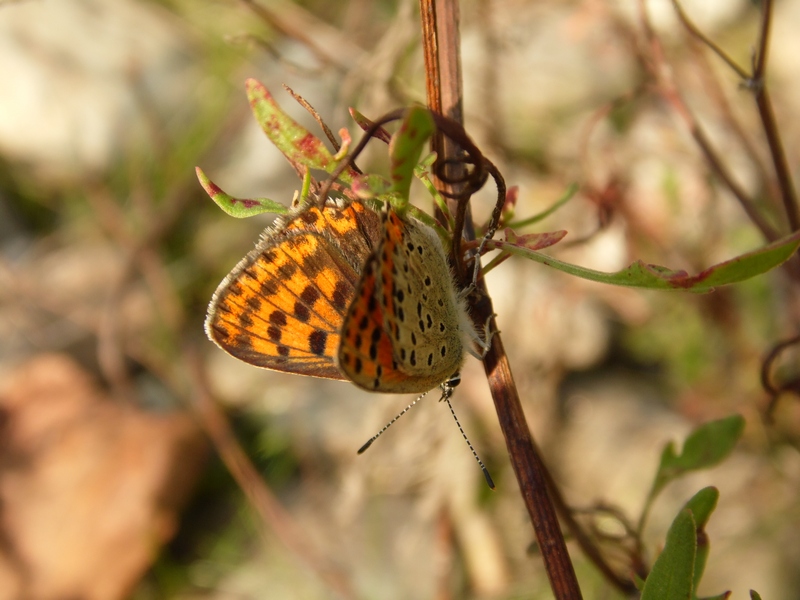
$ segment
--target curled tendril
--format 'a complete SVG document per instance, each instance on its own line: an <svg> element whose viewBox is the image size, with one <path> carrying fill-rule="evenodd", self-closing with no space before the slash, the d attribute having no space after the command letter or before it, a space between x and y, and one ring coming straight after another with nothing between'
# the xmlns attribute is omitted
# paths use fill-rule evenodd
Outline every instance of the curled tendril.
<svg viewBox="0 0 800 600"><path fill-rule="evenodd" d="M444 158L439 156L433 166L434 173L442 181L459 189L455 192L439 191L446 197L459 201L467 199L484 185L489 174L488 162L460 124L453 120L431 111L437 130L457 145L460 150L459 156Z"/></svg>
<svg viewBox="0 0 800 600"><path fill-rule="evenodd" d="M762 364L761 373L761 384L770 397L768 405L765 412L766 419L771 422L775 408L780 397L785 392L790 392L800 396L800 377L794 377L782 382L775 382L774 377L774 365L783 352L794 346L800 345L800 334L776 344L768 354Z"/></svg>
<svg viewBox="0 0 800 600"><path fill-rule="evenodd" d="M487 240L491 239L499 226L506 194L506 187L504 179L495 165L485 157L470 138L461 124L431 111L437 129L460 149L459 157L446 159L438 157L432 168L439 180L455 188L455 192L439 190L442 195L455 201L457 206L455 217L452 248L454 267L459 278L466 282L466 270L464 266L464 257L460 251L466 220L466 214L469 198L485 184L489 176L494 179L497 190L497 199L486 232L475 255L480 256ZM461 174L454 176L449 175L454 171Z"/></svg>

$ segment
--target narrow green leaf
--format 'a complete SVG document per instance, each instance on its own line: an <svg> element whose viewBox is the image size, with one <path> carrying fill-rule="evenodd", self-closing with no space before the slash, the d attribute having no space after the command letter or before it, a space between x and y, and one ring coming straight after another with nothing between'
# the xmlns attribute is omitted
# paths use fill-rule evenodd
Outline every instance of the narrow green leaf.
<svg viewBox="0 0 800 600"><path fill-rule="evenodd" d="M664 548L654 564L652 569L646 580L640 600L690 600L692 592L692 580L696 549L695 526L691 511L683 509L678 514L668 531Z"/></svg>
<svg viewBox="0 0 800 600"><path fill-rule="evenodd" d="M435 130L435 124L428 110L421 107L412 107L406 113L401 126L392 138L390 145L392 190L396 192L401 202L405 199L405 204L394 208L403 211L409 199L411 182L414 176L414 170L418 163L424 146Z"/></svg>
<svg viewBox="0 0 800 600"><path fill-rule="evenodd" d="M579 188L578 183L571 183L563 195L547 209L530 217L516 221L508 222L507 227L519 229L526 226L534 224L546 218L555 212L573 198Z"/></svg>
<svg viewBox="0 0 800 600"><path fill-rule="evenodd" d="M751 600L761 600L761 597L759 593L754 590L750 590L750 594Z"/></svg>
<svg viewBox="0 0 800 600"><path fill-rule="evenodd" d="M525 248L504 248L509 252L541 263L566 273L589 280L614 285L647 289L672 290L685 290L697 293L708 293L716 287L741 282L771 270L786 261L800 246L800 232L796 232L773 243L751 252L708 268L696 275L689 275L684 271L674 271L662 266L646 264L638 260L625 269L612 273L607 273L573 265ZM490 243L487 247L492 248L498 245Z"/></svg>
<svg viewBox="0 0 800 600"><path fill-rule="evenodd" d="M208 178L200 168L196 166L196 173L199 181L206 192L217 205L225 212L229 215L238 218L245 218L264 213L285 214L289 212L288 208L282 204L266 198L242 199L236 198L229 195L222 190Z"/></svg>
<svg viewBox="0 0 800 600"><path fill-rule="evenodd" d="M430 167L434 164L437 157L436 152L431 152L419 162L414 171L415 175L425 187L433 199L435 204L448 221L448 228L452 231L453 223L453 216L450 212L446 200L441 194L434 184L430 177Z"/></svg>

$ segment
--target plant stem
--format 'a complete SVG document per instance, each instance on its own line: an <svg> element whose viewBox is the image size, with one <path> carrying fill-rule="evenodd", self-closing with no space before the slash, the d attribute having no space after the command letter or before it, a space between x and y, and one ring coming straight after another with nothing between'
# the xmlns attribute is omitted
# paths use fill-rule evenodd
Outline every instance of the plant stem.
<svg viewBox="0 0 800 600"><path fill-rule="evenodd" d="M490 349L484 359L484 366L512 465L531 519L554 596L559 600L576 600L582 597L551 498L548 494L547 472L531 436L500 336L497 332L492 336ZM429 108L462 124L463 118L457 0L420 0ZM468 203L455 201L452 210L456 216L453 245L456 273L464 275L460 245L462 233L469 240L474 239L474 225L470 216ZM478 290L471 296L479 298L471 306L473 318L482 325L488 323L491 331L497 331L491 303L482 277L478 282ZM445 161L457 157L457 147L442 136L432 142L433 147ZM438 188L453 192L451 184L435 179ZM452 173L447 173L450 180L461 180Z"/></svg>

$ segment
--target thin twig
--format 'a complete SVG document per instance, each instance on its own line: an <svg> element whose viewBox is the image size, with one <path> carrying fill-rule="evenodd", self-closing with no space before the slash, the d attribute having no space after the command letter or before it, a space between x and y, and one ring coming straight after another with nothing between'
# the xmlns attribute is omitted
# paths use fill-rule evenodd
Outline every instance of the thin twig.
<svg viewBox="0 0 800 600"><path fill-rule="evenodd" d="M673 6L680 20L686 29L694 36L700 40L715 53L733 70L744 80L749 78L747 71L743 68L709 38L689 19L678 0L672 0Z"/></svg>
<svg viewBox="0 0 800 600"><path fill-rule="evenodd" d="M778 131L778 126L766 86L762 86L756 93L756 103L773 160L784 206L791 231L797 231L800 227L800 215L798 208L796 194L788 163Z"/></svg>
<svg viewBox="0 0 800 600"><path fill-rule="evenodd" d="M339 151L341 146L331 130L316 110L305 98L298 94L291 88L285 84L283 84L284 89L312 116L321 128L329 141L332 145L335 153Z"/></svg>
<svg viewBox="0 0 800 600"><path fill-rule="evenodd" d="M564 524L572 535L586 556L606 578L612 584L621 592L629 595L636 592L636 587L633 581L618 574L607 562L600 549L595 543L593 539L576 520L571 509L567 504L549 471L546 471L547 482L552 500Z"/></svg>
<svg viewBox="0 0 800 600"><path fill-rule="evenodd" d="M706 53L702 51L700 44L694 44L691 49L697 65L705 83L705 89L716 104L721 118L725 123L725 128L737 136L745 152L754 166L760 179L767 191L765 200L771 203L772 207L778 209L780 202L780 192L775 178L770 175L769 166L762 155L757 149L751 134L747 131L735 114L730 102L724 91L717 75L712 69Z"/></svg>
<svg viewBox="0 0 800 600"><path fill-rule="evenodd" d="M762 8L762 19L760 33L759 46L755 57L755 61L753 73L753 79L757 81L762 81L766 73L766 69L769 43L769 36L772 18L772 12L773 4L772 0L762 0L761 4Z"/></svg>
<svg viewBox="0 0 800 600"><path fill-rule="evenodd" d="M747 215L759 229L767 241L775 241L780 237L778 232L768 223L760 213L755 202L739 184L735 181L722 160L716 152L708 138L667 73L668 69L661 42L651 25L643 0L639 0L640 20L651 49L651 55L655 64L652 67L652 72L661 94L684 121L688 129L713 171L737 199Z"/></svg>
<svg viewBox="0 0 800 600"><path fill-rule="evenodd" d="M758 48L754 58L753 71L750 75L695 26L684 12L678 0L672 0L681 22L689 32L712 50L742 78L745 86L753 91L758 111L772 158L784 207L791 231L800 230L800 211L793 181L766 85L766 73L773 4L772 0L761 0L762 16ZM752 216L748 211L748 216Z"/></svg>
<svg viewBox="0 0 800 600"><path fill-rule="evenodd" d="M328 24L321 21L295 3L271 1L269 9L254 0L241 0L242 3L264 22L287 37L297 40L306 46L323 65L334 66L345 71L361 59L363 51L349 39Z"/></svg>
<svg viewBox="0 0 800 600"><path fill-rule="evenodd" d="M288 73L300 76L307 79L311 79L322 76L326 71L326 65L312 67L308 67L286 57L282 53L275 45L262 37L254 34L225 35L225 41L231 44L244 44L248 43L264 51Z"/></svg>

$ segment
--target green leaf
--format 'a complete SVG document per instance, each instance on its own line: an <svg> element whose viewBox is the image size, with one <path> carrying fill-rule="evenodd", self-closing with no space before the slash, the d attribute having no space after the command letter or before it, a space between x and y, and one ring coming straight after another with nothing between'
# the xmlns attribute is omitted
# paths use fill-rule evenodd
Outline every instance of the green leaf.
<svg viewBox="0 0 800 600"><path fill-rule="evenodd" d="M698 587L706 563L709 547L708 540L704 528L718 501L719 494L715 487L708 487L699 491L685 504L672 524L668 533L664 549L654 565L643 589L642 600L681 598L696 598L694 591ZM704 600L723 600L729 596L729 591Z"/></svg>
<svg viewBox="0 0 800 600"><path fill-rule="evenodd" d="M334 171L339 163L322 142L288 115L280 108L264 85L254 79L248 79L246 83L247 95L254 114L262 129L270 140L284 155L299 173L307 169L317 169L330 173ZM339 178L348 185L357 173L349 167Z"/></svg>
<svg viewBox="0 0 800 600"><path fill-rule="evenodd" d="M733 415L726 418L704 424L695 429L687 438L681 453L676 454L673 442L666 444L661 457L660 465L653 484L650 496L652 499L669 482L689 471L709 468L721 462L731 451L740 437L745 425L745 421L741 415Z"/></svg>
<svg viewBox="0 0 800 600"><path fill-rule="evenodd" d="M402 213L408 203L410 195L410 188L414 175L414 171L419 161L424 145L431 136L435 130L435 124L428 110L421 107L412 107L406 112L401 126L392 138L390 145L392 190L396 193L401 203L399 206L395 205L395 209Z"/></svg>
<svg viewBox="0 0 800 600"><path fill-rule="evenodd" d="M690 471L712 467L722 461L732 451L744 428L745 420L739 415L733 415L726 418L704 424L695 429L687 438L681 453L676 453L674 442L668 442L663 449L659 466L639 520L637 531L641 532L652 504L659 492L671 481Z"/></svg>
<svg viewBox="0 0 800 600"><path fill-rule="evenodd" d="M662 456L661 470L666 471L673 471L678 475L691 470L697 470L711 467L721 462L733 449L744 429L745 423L744 418L739 414L704 424L695 429L686 439L681 455Z"/></svg>
<svg viewBox="0 0 800 600"><path fill-rule="evenodd" d="M684 507L691 510L698 530L703 530L707 524L711 514L717 505L719 494L718 490L714 486L709 486L699 491L688 501Z"/></svg>
<svg viewBox="0 0 800 600"><path fill-rule="evenodd" d="M607 273L573 265L525 248L504 248L509 252L554 268L571 275L606 284L647 289L672 290L685 290L697 293L705 293L713 291L715 287L741 282L771 270L786 261L800 246L800 232L796 232L761 248L708 268L696 275L689 275L684 271L675 271L662 266L646 264L638 260L625 269L612 273ZM491 248L499 247L491 242L486 247Z"/></svg>
<svg viewBox="0 0 800 600"><path fill-rule="evenodd" d="M199 181L206 192L217 205L229 215L238 218L244 218L267 212L277 214L285 214L289 212L288 208L282 204L266 198L244 199L235 198L227 194L209 179L199 167L196 167L196 173Z"/></svg>
<svg viewBox="0 0 800 600"><path fill-rule="evenodd" d="M751 600L761 600L761 597L759 593L754 590L750 590L750 594Z"/></svg>
<svg viewBox="0 0 800 600"><path fill-rule="evenodd" d="M665 545L646 580L640 600L690 600L692 592L692 581L696 550L695 524L691 511L682 509L673 522L667 534Z"/></svg>

